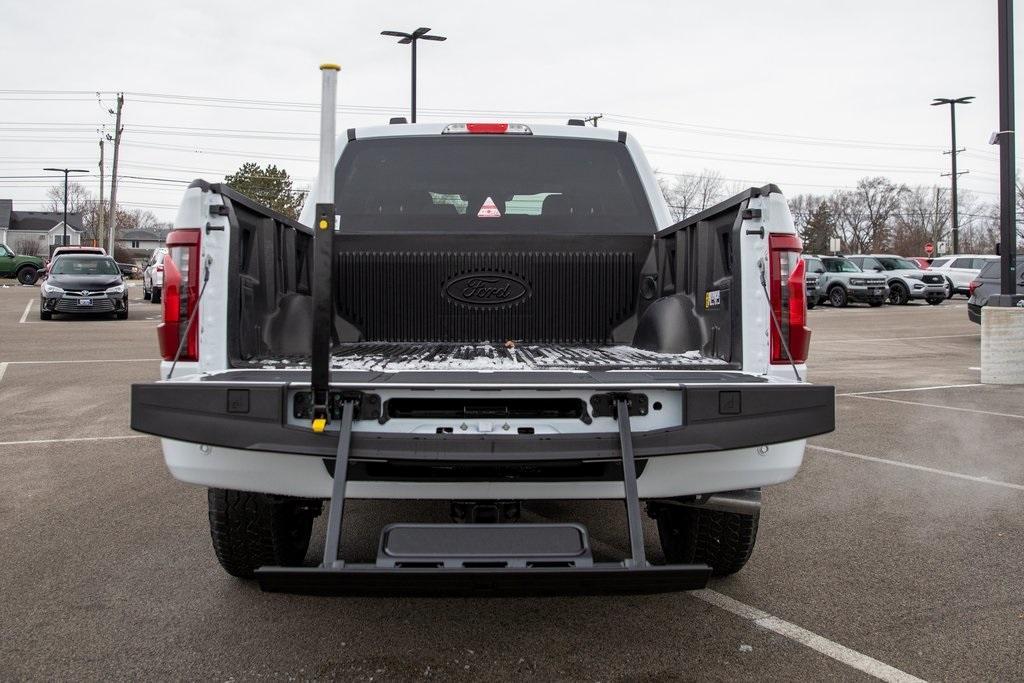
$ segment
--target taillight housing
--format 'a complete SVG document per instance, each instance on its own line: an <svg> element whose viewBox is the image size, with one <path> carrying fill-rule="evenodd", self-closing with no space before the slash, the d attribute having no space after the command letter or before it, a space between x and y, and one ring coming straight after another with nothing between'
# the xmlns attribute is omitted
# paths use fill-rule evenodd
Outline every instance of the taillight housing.
<svg viewBox="0 0 1024 683"><path fill-rule="evenodd" d="M161 354L164 360L174 361L188 328L188 336L178 359L184 361L197 361L199 356L199 321L194 321L190 329L187 322L198 304L201 274L200 257L201 229L186 228L173 230L167 237L168 252L164 257L162 268L164 275L162 290L163 304L163 320L157 329Z"/></svg>
<svg viewBox="0 0 1024 683"><path fill-rule="evenodd" d="M968 290L969 296L973 296L975 291L980 284L980 282L976 280L970 282L968 286Z"/></svg>
<svg viewBox="0 0 1024 683"><path fill-rule="evenodd" d="M795 234L770 234L769 241L770 280L769 285L770 303L782 333L772 322L770 341L770 363L775 364L789 364L783 343L784 339L794 363L804 363L808 356L811 332L807 325L805 263L800 257L803 244Z"/></svg>

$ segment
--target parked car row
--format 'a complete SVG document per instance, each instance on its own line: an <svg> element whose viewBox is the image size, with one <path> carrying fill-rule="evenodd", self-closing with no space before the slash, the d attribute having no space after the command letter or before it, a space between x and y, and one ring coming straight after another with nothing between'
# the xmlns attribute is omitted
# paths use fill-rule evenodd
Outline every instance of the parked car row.
<svg viewBox="0 0 1024 683"><path fill-rule="evenodd" d="M938 305L949 296L949 290L942 275L925 271L913 262L898 256L878 254L844 256L804 255L808 308L826 301L835 307L844 307L852 301L867 303L874 307L880 306L887 301L894 305L903 305L914 299L924 300L931 305Z"/></svg>

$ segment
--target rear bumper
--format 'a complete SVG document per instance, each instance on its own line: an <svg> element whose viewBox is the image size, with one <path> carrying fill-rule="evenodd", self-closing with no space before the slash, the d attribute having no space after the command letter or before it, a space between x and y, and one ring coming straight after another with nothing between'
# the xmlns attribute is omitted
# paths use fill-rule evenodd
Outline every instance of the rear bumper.
<svg viewBox="0 0 1024 683"><path fill-rule="evenodd" d="M163 440L164 460L171 474L180 481L206 487L234 489L308 498L329 498L332 490L334 460L300 455L206 447L196 443ZM374 470L366 468L366 476L350 476L345 496L352 499L511 500L575 500L622 499L624 494L622 480L535 476L482 478L467 476L458 463L440 463L429 475L407 478L373 479ZM673 497L769 486L794 478L802 463L806 441L800 440L761 448L669 455L638 461L642 468L637 481L640 499ZM350 468L352 474L360 473L360 461L355 461Z"/></svg>
<svg viewBox="0 0 1024 683"><path fill-rule="evenodd" d="M982 306L980 305L969 302L967 305L968 317L970 321L976 324L981 324L981 316Z"/></svg>

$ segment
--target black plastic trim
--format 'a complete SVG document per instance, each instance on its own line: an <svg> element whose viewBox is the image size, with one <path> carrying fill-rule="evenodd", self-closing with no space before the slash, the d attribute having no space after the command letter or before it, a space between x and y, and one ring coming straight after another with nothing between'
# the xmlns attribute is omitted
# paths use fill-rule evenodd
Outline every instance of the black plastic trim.
<svg viewBox="0 0 1024 683"><path fill-rule="evenodd" d="M337 433L315 434L309 428L286 425L287 385L183 383L164 382L132 385L131 426L137 431L176 440L238 449L303 454L334 458ZM633 433L636 457L643 458L694 452L709 452L787 442L834 431L834 386L796 384L728 385L680 387L684 394L683 423L680 427ZM619 459L618 433L540 435L357 433L353 433L351 457L355 460L456 461L538 461ZM228 391L247 388L249 395L248 413L229 412ZM739 392L740 413L722 414L721 391Z"/></svg>
<svg viewBox="0 0 1024 683"><path fill-rule="evenodd" d="M396 595L413 596L518 595L522 596L545 595L649 594L699 589L705 586L710 575L709 566L694 564L627 568L617 565L601 565L585 568L535 568L522 569L492 568L431 569L421 568L379 568L374 565L337 568L309 567L260 567L255 573L261 589L270 592L284 592L317 595Z"/></svg>

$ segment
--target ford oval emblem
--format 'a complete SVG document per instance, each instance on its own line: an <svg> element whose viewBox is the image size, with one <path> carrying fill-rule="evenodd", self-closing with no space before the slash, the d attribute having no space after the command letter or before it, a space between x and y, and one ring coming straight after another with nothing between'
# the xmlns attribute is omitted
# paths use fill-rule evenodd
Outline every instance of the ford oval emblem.
<svg viewBox="0 0 1024 683"><path fill-rule="evenodd" d="M490 306L513 305L530 295L529 285L520 277L504 273L488 272L478 272L454 277L444 285L443 291L446 296L460 303L475 306Z"/></svg>

